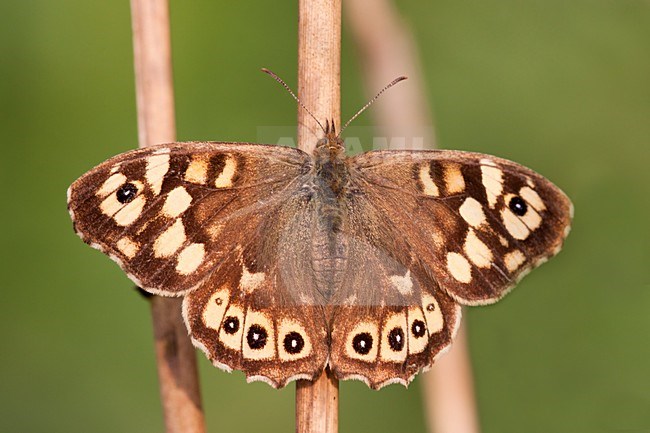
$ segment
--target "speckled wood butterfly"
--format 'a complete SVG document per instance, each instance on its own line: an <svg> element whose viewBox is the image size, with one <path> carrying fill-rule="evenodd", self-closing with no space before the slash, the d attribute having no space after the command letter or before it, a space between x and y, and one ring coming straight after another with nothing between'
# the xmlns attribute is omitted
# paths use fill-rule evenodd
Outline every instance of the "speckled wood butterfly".
<svg viewBox="0 0 650 433"><path fill-rule="evenodd" d="M315 379L327 365L338 379L360 379L375 389L391 383L408 384L419 371L427 369L450 344L459 325L462 305L490 304L502 298L525 274L558 252L569 230L573 206L565 194L545 178L516 163L486 155L455 151L372 151L348 158L340 137L328 126L312 155L290 147L243 143L202 142L165 144L124 153L102 163L74 182L68 192L68 206L77 233L85 242L111 256L137 285L151 293L167 296L184 296L183 316L194 344L203 350L218 368L244 370L249 381L262 380L277 388L297 379Z"/></svg>

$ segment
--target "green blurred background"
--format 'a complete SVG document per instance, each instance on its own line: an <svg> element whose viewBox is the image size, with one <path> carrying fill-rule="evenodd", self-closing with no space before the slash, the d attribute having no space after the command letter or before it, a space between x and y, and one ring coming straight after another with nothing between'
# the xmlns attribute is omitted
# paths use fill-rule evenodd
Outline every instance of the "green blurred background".
<svg viewBox="0 0 650 433"><path fill-rule="evenodd" d="M650 429L650 265L648 220L650 215L650 3L646 0L481 0L437 0L399 3L399 8L416 35L436 116L437 136L442 147L488 152L526 164L560 185L575 202L575 226L562 254L526 278L514 293L497 305L466 311L483 432L552 432L643 431ZM1 76L0 80L2 148L0 178L4 187L2 195L0 265L2 269L0 325L0 432L152 432L163 431L148 307L115 264L83 244L72 232L65 201L65 189L76 177L108 157L137 146L129 3L76 0L5 0L0 3ZM257 126L294 124L295 104L275 83L258 71L263 65L276 71L290 83L296 82L297 2L271 2L195 0L171 2L178 133L179 140L257 140ZM246 385L242 373L227 374L215 369L200 355L200 371L209 432L291 431L293 427L293 386L278 392L261 383ZM341 384L341 431L424 431L419 379L407 390L394 385L376 393L358 382ZM344 29L342 87L344 118L365 102L354 47ZM369 124L368 113L356 125Z"/></svg>

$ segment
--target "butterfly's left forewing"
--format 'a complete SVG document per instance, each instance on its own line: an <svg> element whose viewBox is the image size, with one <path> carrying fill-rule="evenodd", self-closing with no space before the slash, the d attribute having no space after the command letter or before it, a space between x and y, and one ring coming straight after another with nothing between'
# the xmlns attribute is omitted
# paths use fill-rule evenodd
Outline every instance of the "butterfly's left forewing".
<svg viewBox="0 0 650 433"><path fill-rule="evenodd" d="M392 225L414 257L415 263L434 278L440 288L462 304L475 305L495 302L503 296L529 271L557 253L569 231L573 208L571 202L563 192L544 177L518 164L488 155L454 151L373 151L352 158L353 176L364 192L357 209L372 209Z"/></svg>

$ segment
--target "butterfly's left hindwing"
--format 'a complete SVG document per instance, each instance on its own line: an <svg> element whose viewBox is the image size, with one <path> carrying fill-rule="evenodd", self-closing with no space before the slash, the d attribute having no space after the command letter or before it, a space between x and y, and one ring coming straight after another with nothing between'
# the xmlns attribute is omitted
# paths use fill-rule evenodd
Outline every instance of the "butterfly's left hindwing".
<svg viewBox="0 0 650 433"><path fill-rule="evenodd" d="M403 302L388 304L382 298L376 305L366 305L353 301L335 308L332 320L331 353L330 366L338 379L359 379L375 390L393 383L408 385L419 372L429 368L437 357L449 348L460 324L461 308L455 301L439 288L433 280L416 270L410 270L402 274L389 275L386 280L378 279L362 289L382 293L376 297L394 298L396 292L402 295ZM371 273L378 265L367 263Z"/></svg>

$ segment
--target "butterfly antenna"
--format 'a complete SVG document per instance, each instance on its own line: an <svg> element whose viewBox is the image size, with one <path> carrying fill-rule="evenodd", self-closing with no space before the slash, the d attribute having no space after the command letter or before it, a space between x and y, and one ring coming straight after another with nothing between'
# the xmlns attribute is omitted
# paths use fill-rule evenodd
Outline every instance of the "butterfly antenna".
<svg viewBox="0 0 650 433"><path fill-rule="evenodd" d="M398 83L408 78L405 76L400 76L391 82L382 89L351 118L350 118L340 130L339 135L346 129L349 124L353 121L361 114L371 105L386 91Z"/></svg>
<svg viewBox="0 0 650 433"><path fill-rule="evenodd" d="M297 102L301 108L303 108L315 121L320 127L326 135L327 132L321 123L305 105L301 101L294 93L288 85L278 76L273 72L265 68L260 69L272 77L286 89Z"/></svg>

